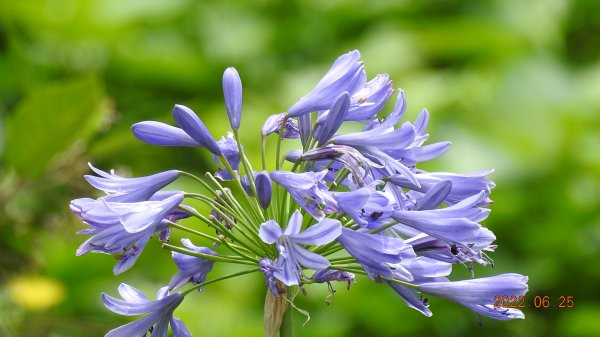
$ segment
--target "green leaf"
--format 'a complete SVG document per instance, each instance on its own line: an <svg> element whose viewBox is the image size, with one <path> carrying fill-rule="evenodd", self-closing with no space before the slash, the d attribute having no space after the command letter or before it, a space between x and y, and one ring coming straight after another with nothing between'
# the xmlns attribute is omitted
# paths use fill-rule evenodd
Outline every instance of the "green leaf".
<svg viewBox="0 0 600 337"><path fill-rule="evenodd" d="M96 77L86 77L52 84L32 92L21 101L6 121L6 136L4 164L6 168L11 168L23 175L30 177L36 177L42 174L51 163L53 158L67 150L76 142L85 142L100 126L104 117L108 112L104 91L101 83Z"/></svg>

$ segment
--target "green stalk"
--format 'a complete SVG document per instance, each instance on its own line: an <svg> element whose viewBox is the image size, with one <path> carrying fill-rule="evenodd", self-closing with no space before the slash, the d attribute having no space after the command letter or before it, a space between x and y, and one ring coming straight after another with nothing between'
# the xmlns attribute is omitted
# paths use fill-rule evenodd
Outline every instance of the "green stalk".
<svg viewBox="0 0 600 337"><path fill-rule="evenodd" d="M259 204L257 200L252 201L250 197L246 193L243 188L239 175L235 172L223 154L222 153L219 157L221 162L226 168L227 170L234 179L236 183L235 185L238 190L244 198L250 211L250 212L257 222L263 222L260 220L264 220L264 216L262 215L262 211Z"/></svg>
<svg viewBox="0 0 600 337"><path fill-rule="evenodd" d="M260 205L258 202L258 196L256 188L255 183L254 171L244 152L239 139L239 135L237 130L234 130L234 137L238 145L238 149L241 160L244 167L245 172L248 177L249 184L253 193L255 197L252 204L256 209L262 221L264 222L265 218Z"/></svg>
<svg viewBox="0 0 600 337"><path fill-rule="evenodd" d="M263 170L267 170L266 159L266 136L264 135L262 135L261 148L261 154L262 166Z"/></svg>
<svg viewBox="0 0 600 337"><path fill-rule="evenodd" d="M256 272L260 269L256 268L248 270L231 274L211 280L198 284L182 293L183 297L194 291L207 285L214 283L231 278L239 276Z"/></svg>
<svg viewBox="0 0 600 337"><path fill-rule="evenodd" d="M178 224L177 223L166 220L170 227L175 228L204 238L216 243L221 243L219 242L222 241L217 238L201 232L194 230Z"/></svg>
<svg viewBox="0 0 600 337"><path fill-rule="evenodd" d="M229 263L241 264L250 265L256 265L256 261L249 261L240 258L236 256L227 256L206 254L192 251L191 250L176 246L165 243L163 243L162 248L187 255L209 260L224 262Z"/></svg>

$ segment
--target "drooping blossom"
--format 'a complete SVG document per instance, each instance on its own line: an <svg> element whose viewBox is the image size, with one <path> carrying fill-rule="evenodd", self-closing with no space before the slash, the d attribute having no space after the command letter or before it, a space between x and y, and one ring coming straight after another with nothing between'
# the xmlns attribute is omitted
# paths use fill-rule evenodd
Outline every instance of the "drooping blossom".
<svg viewBox="0 0 600 337"><path fill-rule="evenodd" d="M118 261L113 270L116 275L129 269L136 261L150 238L153 234L164 230L163 221L170 218L173 213L178 218L175 208L183 201L183 195L179 193L166 197L162 200L155 200L139 202L120 202L121 195L108 196L98 200L86 198L72 200L71 205L71 211L82 219L90 227L77 233L92 236L77 249L77 256L92 252L99 252L117 256Z"/></svg>
<svg viewBox="0 0 600 337"><path fill-rule="evenodd" d="M478 313L487 316L497 319L504 320L520 318L524 318L523 312L516 308L512 308L494 307L496 296L505 296L518 298L525 295L528 290L527 282L528 278L519 274L509 273L488 277L471 279L459 281L447 281L429 282L420 284L419 290L425 293L445 298L465 306Z"/></svg>
<svg viewBox="0 0 600 337"><path fill-rule="evenodd" d="M203 258L192 256L177 252L172 252L172 257L179 271L171 279L169 283L169 290L172 290L181 286L189 282L193 284L199 284L205 281L207 275L212 269L215 261ZM188 239L180 239L183 245L193 252L209 255L217 255L216 252L206 247L200 247L196 246Z"/></svg>
<svg viewBox="0 0 600 337"><path fill-rule="evenodd" d="M152 195L172 182L179 176L178 170L171 170L144 177L127 178L116 175L112 169L109 174L96 168L89 163L90 168L100 177L89 175L84 176L88 183L94 187L107 193L116 194L129 194L129 196L120 200L124 201L126 199L130 201L142 201L150 199Z"/></svg>
<svg viewBox="0 0 600 337"><path fill-rule="evenodd" d="M123 283L118 288L119 293L123 299L121 300L106 294L102 292L102 299L104 304L108 309L117 314L129 316L147 314L147 315L137 320L114 329L108 332L104 337L121 337L144 336L150 331L152 336L162 337L166 337L169 324L175 337L191 337L191 334L183 322L177 318L173 317L173 313L182 301L183 297L182 293L173 293L169 295L166 287L161 288L157 293L157 299L153 301L148 300L140 290Z"/></svg>

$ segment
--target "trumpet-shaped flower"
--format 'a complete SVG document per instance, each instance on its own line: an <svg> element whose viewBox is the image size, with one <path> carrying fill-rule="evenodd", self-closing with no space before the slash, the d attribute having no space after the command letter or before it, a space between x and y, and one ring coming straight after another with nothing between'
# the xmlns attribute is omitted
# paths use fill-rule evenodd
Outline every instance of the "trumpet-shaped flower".
<svg viewBox="0 0 600 337"><path fill-rule="evenodd" d="M150 238L156 232L160 232L165 230L163 223L164 219L175 220L181 217L175 209L183 199L183 195L179 193L166 197L162 200L156 200L133 203L119 202L120 195L111 195L99 200L85 198L73 200L71 204L71 210L91 227L79 232L79 234L93 235L81 245L77 251L77 255L82 255L91 252L99 252L114 255L119 259L113 270L115 274L123 273L134 264Z"/></svg>
<svg viewBox="0 0 600 337"><path fill-rule="evenodd" d="M172 277L169 283L169 290L179 287L189 282L193 284L199 284L205 281L207 275L212 269L214 264L213 260L206 259L192 256L177 252L172 252L172 256L173 260L177 266L179 272ZM190 251L209 255L217 255L217 253L206 247L200 247L196 246L188 239L181 239L182 244L190 250ZM200 287L199 290L203 290Z"/></svg>
<svg viewBox="0 0 600 337"><path fill-rule="evenodd" d="M272 115L268 117L266 121L265 121L261 130L261 133L263 137L273 133L279 134L283 123L285 120L285 124L282 135L281 133L282 138L290 139L299 138L300 136L298 125L298 121L292 118L288 118L286 113L282 112L282 113Z"/></svg>
<svg viewBox="0 0 600 337"><path fill-rule="evenodd" d="M352 93L363 87L366 81L366 75L364 71L363 63L358 61L360 57L360 53L356 50L339 57L326 74L310 92L299 100L288 109L289 115L293 117L301 116L310 112L329 109L341 93L345 92Z"/></svg>
<svg viewBox="0 0 600 337"><path fill-rule="evenodd" d="M302 214L298 211L294 211L284 232L275 221L270 220L262 224L259 229L259 235L263 242L270 244L276 243L279 253L277 264L278 270L273 275L287 286L299 284L303 266L304 267L315 270L320 270L329 267L329 261L325 258L304 248L302 245L324 245L336 239L341 233L341 225L338 220L330 219L323 219L316 224L310 227L301 233L302 221Z"/></svg>
<svg viewBox="0 0 600 337"><path fill-rule="evenodd" d="M336 240L344 247L346 251L360 263L371 278L375 279L378 275L386 278L411 281L413 278L409 271L401 264L404 260L415 258L416 256L411 246L406 244L402 239L389 237L382 235L375 235L357 232L346 228L342 228L342 233Z"/></svg>
<svg viewBox="0 0 600 337"><path fill-rule="evenodd" d="M140 290L123 283L117 289L123 300L118 299L104 293L102 293L102 299L105 306L110 310L115 313L128 316L146 314L147 315L137 320L109 331L104 337L120 337L145 336L150 331L152 336L162 337L166 337L169 324L175 337L191 337L192 335L181 320L173 317L173 313L183 300L183 293L175 293L168 295L166 287L161 288L157 293L157 301L149 301Z"/></svg>
<svg viewBox="0 0 600 337"><path fill-rule="evenodd" d="M94 187L107 193L126 193L132 195L127 199L138 199L130 201L140 201L147 200L158 191L175 180L179 175L178 170L172 170L159 173L149 176L133 178L127 178L116 175L111 169L110 174L96 168L89 164L90 167L99 177L88 175L84 176L88 183Z"/></svg>
<svg viewBox="0 0 600 337"><path fill-rule="evenodd" d="M520 309L506 308L494 308L494 298L498 296L516 296L514 297L524 296L528 289L527 283L528 277L518 274L510 273L489 277L472 279L460 281L446 281L430 282L424 283L419 286L420 291L428 294L446 298L469 308L480 314L493 318L502 320L520 318L525 318Z"/></svg>

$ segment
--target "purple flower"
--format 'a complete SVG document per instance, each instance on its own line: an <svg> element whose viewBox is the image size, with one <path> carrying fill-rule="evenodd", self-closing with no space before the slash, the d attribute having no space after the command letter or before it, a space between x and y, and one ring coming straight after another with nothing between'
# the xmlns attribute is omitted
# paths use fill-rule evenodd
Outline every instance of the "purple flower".
<svg viewBox="0 0 600 337"><path fill-rule="evenodd" d="M444 262L453 264L460 263L470 263L474 262L483 265L488 265L493 263L483 252L483 250L492 251L496 248L492 245L482 247L478 247L454 243L449 243L425 234L420 234L404 241L408 244L410 244L418 255L427 257ZM488 230L483 227L479 235L494 235Z"/></svg>
<svg viewBox="0 0 600 337"><path fill-rule="evenodd" d="M419 182L419 186L416 186L411 183L402 175L396 175L389 177L389 181L396 185L407 188L420 193L426 193L435 185L443 181L451 181L452 187L448 195L444 198L444 202L451 205L459 202L469 197L484 191L487 196L496 185L486 177L494 171L492 170L481 171L464 174L458 174L442 172L431 173L422 171L417 171L415 176ZM485 206L491 203L491 199L487 198L481 202L481 206Z"/></svg>
<svg viewBox="0 0 600 337"><path fill-rule="evenodd" d="M355 274L346 271L327 269L323 269L313 274L312 278L314 282L319 283L323 283L327 282L328 283L332 281L347 282L347 288L349 289L351 284L355 279Z"/></svg>
<svg viewBox="0 0 600 337"><path fill-rule="evenodd" d="M377 191L376 188L382 181L376 181L369 186L348 192L336 192L333 197L338 202L338 207L352 218L359 226L371 229L377 229L389 222L394 211L394 202L392 198L382 191Z"/></svg>
<svg viewBox="0 0 600 337"><path fill-rule="evenodd" d="M392 87L393 83L389 78L389 74L379 74L372 80L365 84L365 86L357 91L352 93L349 111L348 112L345 117L345 121L363 121L373 118L383 107L394 91Z"/></svg>
<svg viewBox="0 0 600 337"><path fill-rule="evenodd" d="M200 147L205 147L215 155L221 154L221 151L213 137L197 115L192 110L185 106L181 105L175 105L173 109L173 117L180 128L175 127L159 122L147 121L134 124L131 129L135 136L142 141L155 145L164 146L177 146Z"/></svg>
<svg viewBox="0 0 600 337"><path fill-rule="evenodd" d="M299 173L299 174L281 170L270 172L271 179L285 188L301 207L317 220L323 219L325 215L337 211L337 203L327 190L327 187L322 180L328 171Z"/></svg>
<svg viewBox="0 0 600 337"><path fill-rule="evenodd" d="M452 282L448 281L429 282L421 284L419 288L423 293L446 298L467 307L476 312L492 318L505 320L507 319L524 318L523 313L518 309L498 308L494 308L494 296L500 296L517 297L524 296L528 289L527 283L528 277L518 274L510 273L489 277L472 279Z"/></svg>
<svg viewBox="0 0 600 337"><path fill-rule="evenodd" d="M242 85L240 77L236 69L232 67L228 67L224 72L222 81L225 104L231 128L235 130L239 129L242 109Z"/></svg>
<svg viewBox="0 0 600 337"><path fill-rule="evenodd" d="M283 121L286 120L286 123L283 132L282 138L292 139L299 138L300 136L298 125L298 120L291 118L286 119L287 113L283 112L282 113L276 114L269 116L263 125L261 132L263 137L268 135L272 133L277 133L279 134Z"/></svg>
<svg viewBox="0 0 600 337"><path fill-rule="evenodd" d="M104 305L111 311L118 314L129 316L147 314L147 315L137 320L109 331L104 337L121 337L144 336L150 331L152 336L162 337L166 337L169 324L175 337L190 337L192 336L182 321L172 316L173 312L183 300L183 293L176 293L167 295L167 286L158 290L156 301L149 301L142 292L135 288L123 283L117 289L123 300L117 299L102 292L102 298Z"/></svg>
<svg viewBox="0 0 600 337"><path fill-rule="evenodd" d="M277 279L274 273L280 270L277 266L276 262L268 258L264 258L259 261L259 269L265 276L265 281L267 286L269 290L275 297L279 297L285 290L280 288L277 283Z"/></svg>
<svg viewBox="0 0 600 337"><path fill-rule="evenodd" d="M337 131L341 125L344 120L349 108L350 104L350 97L348 92L344 92L337 98L330 110L326 118L321 126L318 130L316 137L319 143L320 144L324 144L331 139Z"/></svg>
<svg viewBox="0 0 600 337"><path fill-rule="evenodd" d="M425 133L429 118L427 110L423 109L413 125L415 132L414 140L407 146L403 148L399 147L389 148L383 149L387 155L408 167L414 167L417 163L434 159L442 155L449 150L451 142L440 142L427 145L422 144L430 137ZM377 128L384 132L392 131L380 127L384 124L389 121L389 116L384 122L375 120L365 127L364 131L368 131ZM390 116L399 117L403 113L394 114L394 111ZM393 125L388 124L388 129Z"/></svg>
<svg viewBox="0 0 600 337"><path fill-rule="evenodd" d="M259 202L262 208L265 209L268 207L271 201L272 191L272 186L271 179L267 171L263 171L256 174L255 179L257 193Z"/></svg>
<svg viewBox="0 0 600 337"><path fill-rule="evenodd" d="M298 116L298 130L301 141L302 147L306 146L309 140L311 131L312 130L311 121L311 114L309 113Z"/></svg>
<svg viewBox="0 0 600 337"><path fill-rule="evenodd" d="M447 279L443 278L451 273L451 265L446 263L441 262L425 257L418 257L403 263L403 266L410 272L414 279L412 283L419 284L426 282L430 282ZM412 289L393 282L385 281L391 288L399 294L404 302L410 307L420 312L428 317L432 316L432 312L428 307L428 299L424 298L420 293Z"/></svg>
<svg viewBox="0 0 600 337"><path fill-rule="evenodd" d="M221 140L217 142L217 144L221 152L220 153L224 155L226 159L232 168L232 169L237 171L241 162L238 146L231 132L227 132L227 137L222 137ZM223 181L235 179L231 175L229 171L219 169L220 170L214 175ZM216 153L213 158L216 164L220 161Z"/></svg>
<svg viewBox="0 0 600 337"><path fill-rule="evenodd" d="M151 121L144 121L132 125L131 130L135 137L142 141L153 145L164 146L200 147L203 146L188 135L184 130L161 122Z"/></svg>
<svg viewBox="0 0 600 337"><path fill-rule="evenodd" d="M407 306L420 312L427 317L431 317L433 314L429 308L428 299L418 297L419 293L412 289L393 282L385 281L386 285L387 284L400 296Z"/></svg>
<svg viewBox="0 0 600 337"><path fill-rule="evenodd" d="M336 240L345 248L347 252L359 262L373 280L379 275L387 278L408 281L412 281L413 278L409 271L400 264L406 259L411 259L416 257L411 246L406 244L401 238L394 238L382 235L370 234L357 232L346 228L342 228L342 233Z"/></svg>
<svg viewBox="0 0 600 337"><path fill-rule="evenodd" d="M212 269L215 261L192 256L176 252L172 252L172 257L179 271L179 272L172 277L169 283L169 290L179 287L189 282L195 284L199 284L205 281L207 275ZM217 253L206 247L200 247L196 246L188 239L181 239L182 244L190 250L194 252L211 255L217 255Z"/></svg>
<svg viewBox="0 0 600 337"><path fill-rule="evenodd" d="M363 178L367 176L369 170L373 167L381 167L381 166L364 157L359 151L349 146L328 144L308 151L304 153L300 150L294 150L286 153L286 159L294 163L299 160L308 161L314 161L314 167L313 171L317 172L325 169L329 172L322 179L330 184L337 178L337 172L344 167L350 171L350 176L344 179L340 184L346 186L349 179L353 181L355 186L364 186ZM331 162L333 159L334 163Z"/></svg>
<svg viewBox="0 0 600 337"><path fill-rule="evenodd" d="M330 265L327 259L302 247L302 245L324 245L336 239L341 233L341 225L338 220L330 219L324 219L300 233L302 225L302 216L299 211L295 211L292 215L284 232L275 221L270 220L262 224L259 229L259 235L263 242L270 244L277 243L277 247L279 252L277 263L278 270L274 272L274 276L287 286L299 284L302 271L302 267L317 270L325 269Z"/></svg>
<svg viewBox="0 0 600 337"><path fill-rule="evenodd" d="M132 194L131 199L136 199L135 201L147 200L158 191L175 180L179 175L178 170L172 170L163 172L149 176L133 178L127 178L116 175L111 169L110 174L100 170L88 164L93 171L101 177L86 175L84 177L88 182L92 186L107 193L111 193Z"/></svg>
<svg viewBox="0 0 600 337"><path fill-rule="evenodd" d="M180 128L184 130L190 137L216 155L221 155L221 150L214 138L198 116L188 107L181 105L175 105L173 112L174 119Z"/></svg>
<svg viewBox="0 0 600 337"><path fill-rule="evenodd" d="M381 150L386 150L403 149L409 146L413 142L415 135L415 130L413 125L409 122L405 122L397 129L387 132L383 132L380 127L375 128L371 130L335 136L332 141L336 144L342 145L368 147L375 147Z"/></svg>
<svg viewBox="0 0 600 337"><path fill-rule="evenodd" d="M395 211L392 218L402 224L410 226L418 231L422 232L450 244L454 244L471 249L478 250L486 248L495 240L495 236L488 230L482 227L478 222L484 220L489 213L489 209L476 207L485 197L484 192L468 198L454 205L444 208L439 208L430 210L414 211ZM394 227L401 230L402 225Z"/></svg>
<svg viewBox="0 0 600 337"><path fill-rule="evenodd" d="M348 92L352 93L363 87L366 81L363 63L358 61L360 53L355 50L339 57L326 74L310 92L299 100L288 109L289 115L293 117L301 116L310 112L329 109L341 93Z"/></svg>
<svg viewBox="0 0 600 337"><path fill-rule="evenodd" d="M72 211L91 227L78 232L78 234L93 235L79 247L77 251L78 256L91 252L99 252L114 255L119 260L112 270L116 275L129 269L134 264L150 238L154 233L164 231L163 219L181 218L175 210L183 199L183 194L177 193L160 200L126 203L120 201L122 195L112 195L97 200L86 198L73 200L70 206Z"/></svg>

